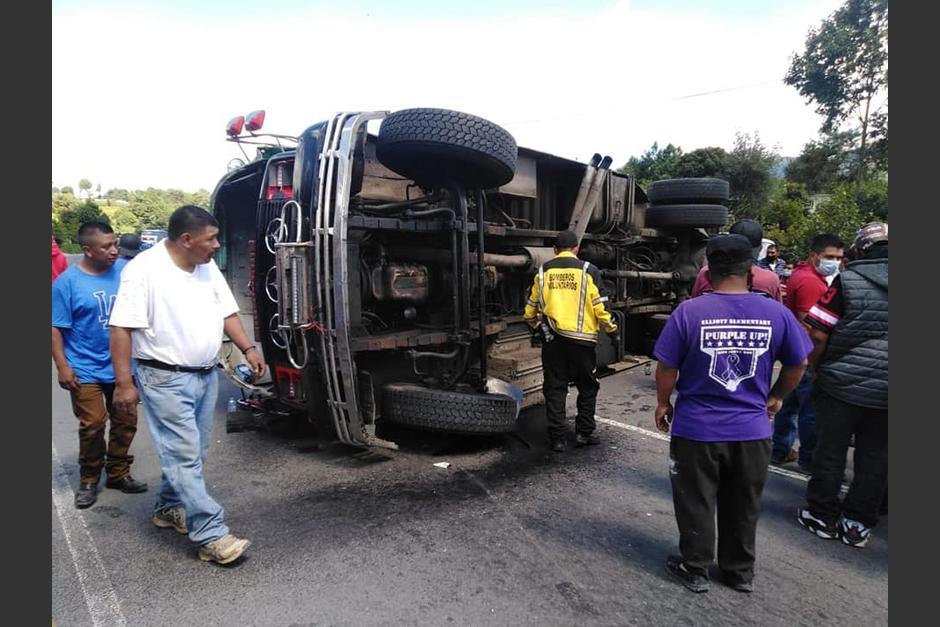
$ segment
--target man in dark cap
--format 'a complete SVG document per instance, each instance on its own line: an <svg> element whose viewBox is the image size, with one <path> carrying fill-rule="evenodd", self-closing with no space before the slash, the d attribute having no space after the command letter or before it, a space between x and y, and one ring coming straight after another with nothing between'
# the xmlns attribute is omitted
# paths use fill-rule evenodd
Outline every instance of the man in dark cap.
<svg viewBox="0 0 940 627"><path fill-rule="evenodd" d="M119 239L119 253L121 259L129 260L135 257L140 251L140 238L139 234L127 233L121 235Z"/></svg>
<svg viewBox="0 0 940 627"><path fill-rule="evenodd" d="M752 219L741 219L734 223L730 229L730 233L744 236L749 243L752 261L751 278L751 291L762 293L782 303L782 296L780 280L779 276L774 272L760 267L757 263L763 239L763 231L760 223ZM690 293L691 298L714 289L707 276L707 264L700 270Z"/></svg>
<svg viewBox="0 0 940 627"><path fill-rule="evenodd" d="M816 374L812 400L817 413L817 444L806 495L807 506L798 510L798 521L811 532L824 539L840 538L846 544L860 548L867 544L873 527L877 524L887 487L888 461L888 224L872 222L859 230L852 246L852 260L833 281L829 289L809 311L805 320L811 327L810 335L815 345L808 361ZM854 480L841 504L839 496L849 442L855 435Z"/></svg>
<svg viewBox="0 0 940 627"><path fill-rule="evenodd" d="M553 451L564 452L566 445L566 403L568 383L574 382L578 390L575 445L579 446L599 444L594 414L599 385L595 376L596 362L595 349L599 329L615 335L618 330L607 307L608 298L600 294L601 277L598 269L591 263L577 259L579 244L577 235L571 231L562 231L556 238L554 248L556 256L541 266L533 282L523 316L542 342L543 385L550 444Z"/></svg>
<svg viewBox="0 0 940 627"><path fill-rule="evenodd" d="M784 305L751 291L752 247L748 239L738 233L711 237L707 245L708 277L714 289L697 298L685 300L671 314L655 346L657 403L654 418L661 432L673 431L670 443L670 473L681 555L669 555L666 570L693 592L708 591L707 569L715 554L715 521L717 513L717 559L724 583L740 593L753 590L756 529L771 450L771 422L782 401L801 379L812 344L797 320ZM771 385L775 361L784 364L775 383ZM674 390L678 391L674 408L670 397Z"/></svg>

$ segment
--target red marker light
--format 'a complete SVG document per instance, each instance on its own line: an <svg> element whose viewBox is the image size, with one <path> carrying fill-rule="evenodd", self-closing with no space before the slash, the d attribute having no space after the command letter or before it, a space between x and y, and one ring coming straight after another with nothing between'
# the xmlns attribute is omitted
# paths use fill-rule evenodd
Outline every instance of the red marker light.
<svg viewBox="0 0 940 627"><path fill-rule="evenodd" d="M238 116L231 119L227 124L226 129L226 133L230 136L234 137L239 135L241 132L245 122L245 116Z"/></svg>
<svg viewBox="0 0 940 627"><path fill-rule="evenodd" d="M245 125L246 129L251 132L257 131L263 126L265 115L265 110L257 110L248 114Z"/></svg>

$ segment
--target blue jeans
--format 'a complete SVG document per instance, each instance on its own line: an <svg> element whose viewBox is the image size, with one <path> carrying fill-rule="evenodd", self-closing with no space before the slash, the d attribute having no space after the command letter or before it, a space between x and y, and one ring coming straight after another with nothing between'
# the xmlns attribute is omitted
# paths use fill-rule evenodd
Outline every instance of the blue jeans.
<svg viewBox="0 0 940 627"><path fill-rule="evenodd" d="M816 415L811 396L814 377L808 367L796 388L786 397L780 410L776 415L774 421L772 456L777 459L786 458L793 446L797 433L800 441L799 458L799 467L807 469L811 467L813 455L816 445Z"/></svg>
<svg viewBox="0 0 940 627"><path fill-rule="evenodd" d="M206 374L194 373L179 373L137 365L137 383L143 409L161 465L161 483L155 506L156 513L182 506L186 512L186 521L190 539L201 545L217 540L230 531L223 521L224 509L207 493L203 472L203 468L209 447L218 388L217 372L213 370Z"/></svg>

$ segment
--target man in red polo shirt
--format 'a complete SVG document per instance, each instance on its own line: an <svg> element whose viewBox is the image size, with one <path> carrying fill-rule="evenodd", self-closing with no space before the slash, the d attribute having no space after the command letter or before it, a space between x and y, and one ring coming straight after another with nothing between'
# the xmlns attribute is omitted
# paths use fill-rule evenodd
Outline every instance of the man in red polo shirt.
<svg viewBox="0 0 940 627"><path fill-rule="evenodd" d="M838 272L843 257L844 243L834 233L819 234L812 240L808 259L799 263L788 280L784 303L808 330L808 324L804 319L809 311L826 292L829 286L827 280ZM812 369L807 369L796 389L788 395L774 421L772 463L781 464L793 461L797 457L791 449L798 434L800 444L798 463L800 468L809 473L816 444L815 413L810 397L813 380Z"/></svg>

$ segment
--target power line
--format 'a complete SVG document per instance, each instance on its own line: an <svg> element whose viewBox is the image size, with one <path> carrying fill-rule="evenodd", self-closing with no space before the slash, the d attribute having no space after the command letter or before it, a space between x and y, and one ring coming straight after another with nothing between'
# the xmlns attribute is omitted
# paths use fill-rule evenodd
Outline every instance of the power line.
<svg viewBox="0 0 940 627"><path fill-rule="evenodd" d="M673 101L693 98L727 92L753 88L780 83L781 81L775 80L771 80L758 83L731 87L680 96L669 99ZM574 112L562 115L544 118L512 121L504 123L507 125L517 125L530 124L555 121L567 119L588 117L597 115L597 111Z"/></svg>
<svg viewBox="0 0 940 627"><path fill-rule="evenodd" d="M772 81L767 81L759 83L726 88L704 92L680 96L673 99L674 100L679 100L726 92L752 88L771 84L775 84L781 81L774 80Z"/></svg>

